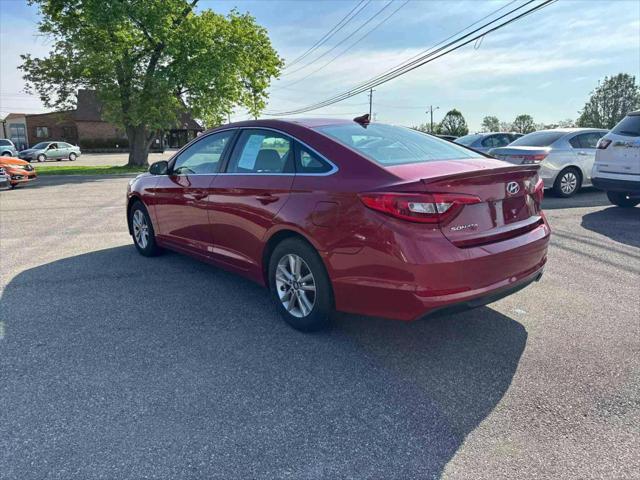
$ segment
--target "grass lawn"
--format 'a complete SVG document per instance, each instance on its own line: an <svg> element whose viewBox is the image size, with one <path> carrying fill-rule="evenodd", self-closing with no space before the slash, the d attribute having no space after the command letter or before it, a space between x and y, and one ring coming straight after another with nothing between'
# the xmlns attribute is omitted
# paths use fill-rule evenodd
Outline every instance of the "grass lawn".
<svg viewBox="0 0 640 480"><path fill-rule="evenodd" d="M147 167L112 166L74 166L44 165L44 166L36 165L36 171L38 175L98 175L121 174L126 174L146 172L149 168Z"/></svg>

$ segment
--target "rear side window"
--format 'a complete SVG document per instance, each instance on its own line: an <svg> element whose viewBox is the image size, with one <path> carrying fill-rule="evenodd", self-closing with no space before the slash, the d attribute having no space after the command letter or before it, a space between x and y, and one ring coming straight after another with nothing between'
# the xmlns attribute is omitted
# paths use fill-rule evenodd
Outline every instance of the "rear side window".
<svg viewBox="0 0 640 480"><path fill-rule="evenodd" d="M636 137L640 136L640 115L629 115L622 120L613 128L612 133L619 135Z"/></svg>
<svg viewBox="0 0 640 480"><path fill-rule="evenodd" d="M302 145L298 144L298 154L296 158L296 173L317 174L326 173L332 170L332 166L316 154L309 149Z"/></svg>
<svg viewBox="0 0 640 480"><path fill-rule="evenodd" d="M470 135L466 135L455 139L454 141L459 144L467 146L471 146L473 143L482 138L482 135L478 134L472 134Z"/></svg>
<svg viewBox="0 0 640 480"><path fill-rule="evenodd" d="M493 148L502 147L508 145L511 141L508 135L500 134L498 135L491 135L486 138L482 141L482 146L488 148Z"/></svg>
<svg viewBox="0 0 640 480"><path fill-rule="evenodd" d="M239 138L226 171L230 173L265 174L293 173L293 156L291 139L281 134L272 131L252 129L243 131Z"/></svg>
<svg viewBox="0 0 640 480"><path fill-rule="evenodd" d="M384 166L445 160L472 158L485 158L484 156L447 141L407 128L381 124L371 124L365 127L355 123L351 123L318 127L317 130L379 164Z"/></svg>
<svg viewBox="0 0 640 480"><path fill-rule="evenodd" d="M541 147L545 146L549 146L555 142L566 134L566 132L544 131L534 132L523 136L514 141L510 146L537 146Z"/></svg>

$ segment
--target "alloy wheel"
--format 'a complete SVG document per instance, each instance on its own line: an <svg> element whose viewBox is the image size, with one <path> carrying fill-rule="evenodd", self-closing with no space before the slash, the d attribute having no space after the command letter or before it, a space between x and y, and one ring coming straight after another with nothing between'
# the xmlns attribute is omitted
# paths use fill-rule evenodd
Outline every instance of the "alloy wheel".
<svg viewBox="0 0 640 480"><path fill-rule="evenodd" d="M145 249L149 243L149 227L146 218L145 214L140 210L135 210L132 220L132 225L134 234L134 238L136 242L141 249Z"/></svg>
<svg viewBox="0 0 640 480"><path fill-rule="evenodd" d="M576 189L578 184L578 180L576 175L573 171L569 171L564 174L561 179L560 184L560 189L565 195L569 195L573 193Z"/></svg>
<svg viewBox="0 0 640 480"><path fill-rule="evenodd" d="M301 257L295 254L287 254L280 259L277 266L275 277L275 282L278 295L281 302L285 309L292 315L298 318L303 318L310 314L315 304L316 298L316 284L315 279L308 265Z"/></svg>

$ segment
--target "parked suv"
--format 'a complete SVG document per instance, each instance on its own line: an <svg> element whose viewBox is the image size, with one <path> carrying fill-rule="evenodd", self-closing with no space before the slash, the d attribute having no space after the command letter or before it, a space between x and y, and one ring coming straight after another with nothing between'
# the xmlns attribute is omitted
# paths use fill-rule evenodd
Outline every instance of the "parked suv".
<svg viewBox="0 0 640 480"><path fill-rule="evenodd" d="M640 110L630 113L622 120L607 134L598 142L597 147L595 161L592 173L592 182L595 187L605 191L609 199L613 204L623 207L634 207L640 203Z"/></svg>
<svg viewBox="0 0 640 480"><path fill-rule="evenodd" d="M63 159L67 159L73 162L81 153L79 147L62 141L52 142L46 141L48 142L40 142L31 148L21 151L18 156L19 158L30 162L35 159L39 162L43 162L49 160L55 160L59 161Z"/></svg>
<svg viewBox="0 0 640 480"><path fill-rule="evenodd" d="M490 132L486 133L480 133L465 135L454 140L454 142L484 153L488 153L493 148L503 147L508 145L517 139L523 136L523 134L512 132Z"/></svg>
<svg viewBox="0 0 640 480"><path fill-rule="evenodd" d="M18 153L16 148L12 141L8 139L0 139L0 156L18 157Z"/></svg>
<svg viewBox="0 0 640 480"><path fill-rule="evenodd" d="M540 164L541 168L539 173L544 182L545 188L552 188L559 197L569 197L573 195L582 187L591 183L591 172L595 156L597 141L606 134L608 130L585 128L565 128L561 129L540 130L526 135L518 139L507 147L491 149L488 153L496 158L516 164Z"/></svg>

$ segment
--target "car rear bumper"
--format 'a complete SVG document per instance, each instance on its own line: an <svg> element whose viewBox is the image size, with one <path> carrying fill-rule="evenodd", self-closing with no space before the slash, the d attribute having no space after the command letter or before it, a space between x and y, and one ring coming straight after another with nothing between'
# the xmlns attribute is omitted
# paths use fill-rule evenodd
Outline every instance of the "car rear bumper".
<svg viewBox="0 0 640 480"><path fill-rule="evenodd" d="M613 179L607 178L598 177L592 178L592 182L595 187L601 190L626 193L640 194L640 180L636 181L630 180Z"/></svg>
<svg viewBox="0 0 640 480"><path fill-rule="evenodd" d="M482 246L467 248L457 248L443 237L444 244L435 238L425 242L413 240L413 246L403 245L404 241L400 235L396 235L396 251L407 252L391 258L375 257L373 266L366 264L366 259L359 261L357 257L365 255L370 263L372 258L371 252L352 255L334 255L327 258L332 274L336 307L339 311L410 321L449 307L462 308L471 308L489 303L520 289L539 278L546 262L550 230L546 221L533 230L514 238ZM423 252L423 260L416 262L411 248ZM356 273L349 276L343 273Z"/></svg>

